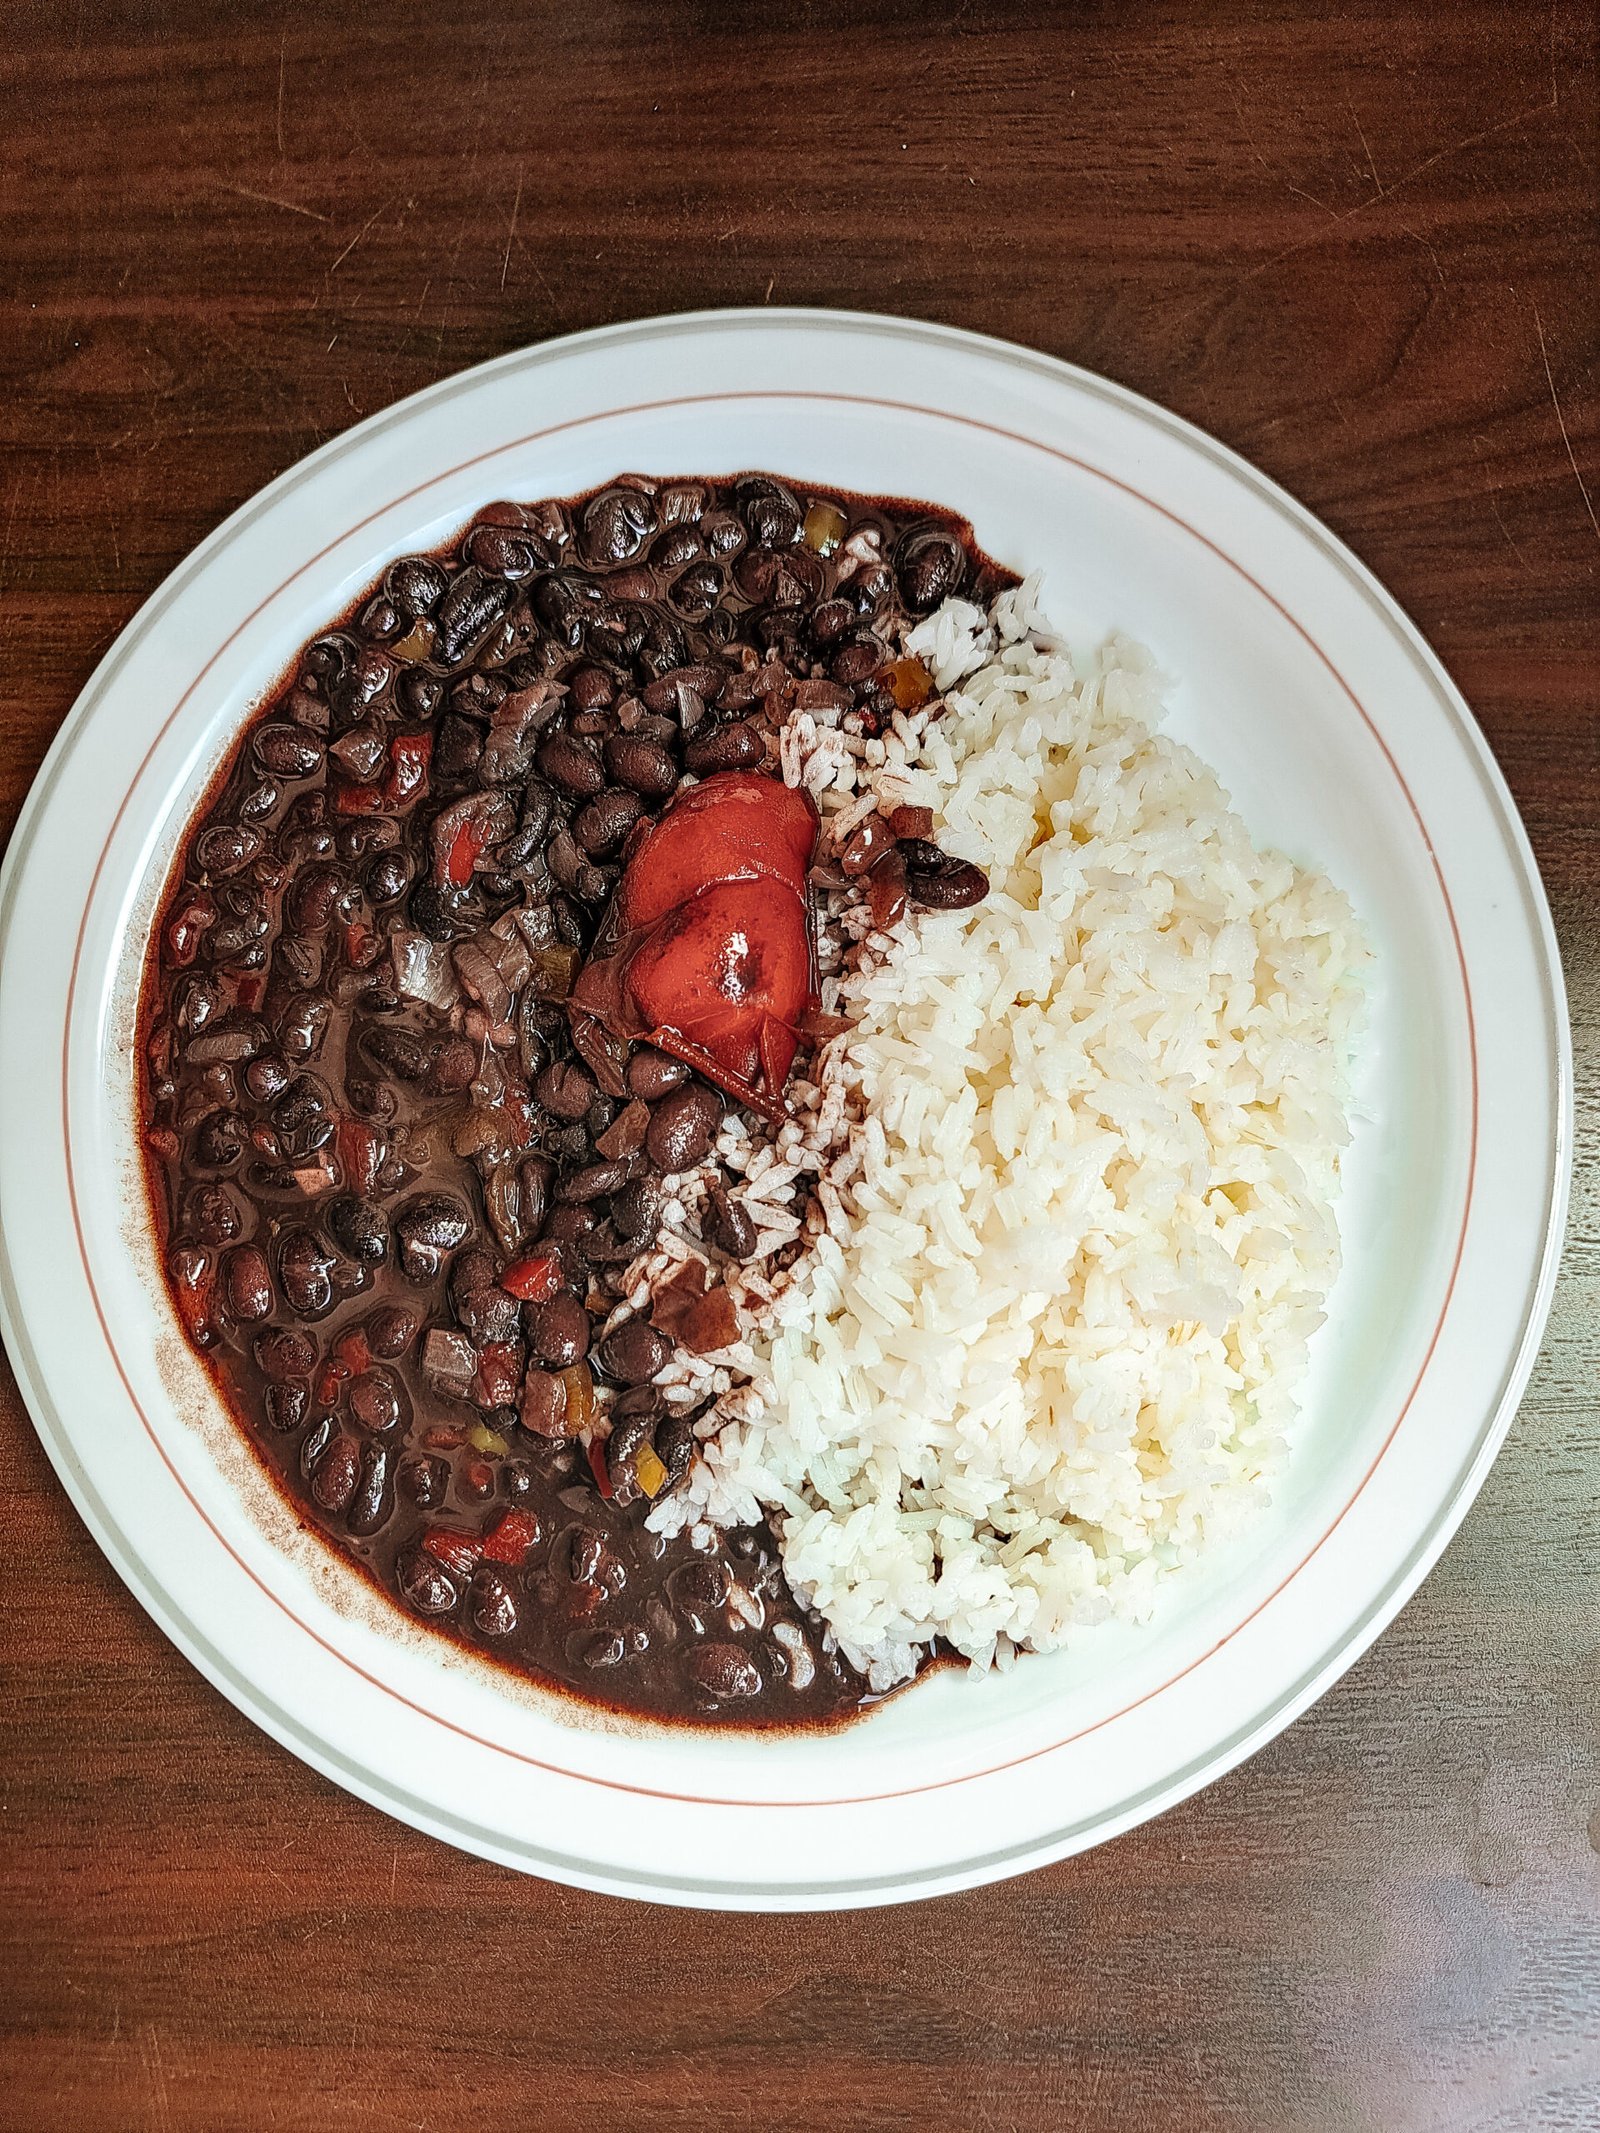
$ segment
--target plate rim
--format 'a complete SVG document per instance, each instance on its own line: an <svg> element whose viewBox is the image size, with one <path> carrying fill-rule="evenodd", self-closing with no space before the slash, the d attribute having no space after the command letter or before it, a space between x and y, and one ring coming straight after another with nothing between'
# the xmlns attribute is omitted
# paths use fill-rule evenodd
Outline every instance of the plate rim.
<svg viewBox="0 0 1600 2133"><path fill-rule="evenodd" d="M603 327L518 349L438 381L356 425L288 468L239 506L162 580L95 665L51 745L19 814L0 875L0 955L10 932L18 883L61 769L123 662L218 551L288 493L371 440L501 372L531 370L591 348L713 331L796 328L920 340L1022 368L1111 404L1201 454L1293 522L1348 579L1425 678L1463 743L1514 857L1530 936L1542 950L1539 973L1555 1067L1554 1120L1540 1248L1528 1282L1518 1338L1455 1484L1362 1616L1266 1711L1105 1815L921 1876L897 1872L884 1885L856 1875L836 1883L719 1886L702 1878L639 1875L504 1840L488 1829L462 1823L353 1765L279 1709L266 1691L232 1665L165 1591L97 1497L53 1405L13 1288L9 1248L0 1233L0 1322L34 1426L69 1495L118 1574L172 1640L231 1701L297 1755L374 1804L457 1845L579 1885L673 1901L794 1909L907 1898L974 1884L1067 1854L1144 1819L1227 1771L1293 1719L1367 1648L1418 1585L1461 1522L1506 1434L1548 1318L1570 1189L1573 1094L1570 1029L1555 931L1532 850L1504 777L1461 694L1410 618L1362 562L1304 506L1219 440L1126 387L1041 352L961 329L869 313L786 307L689 312Z"/></svg>

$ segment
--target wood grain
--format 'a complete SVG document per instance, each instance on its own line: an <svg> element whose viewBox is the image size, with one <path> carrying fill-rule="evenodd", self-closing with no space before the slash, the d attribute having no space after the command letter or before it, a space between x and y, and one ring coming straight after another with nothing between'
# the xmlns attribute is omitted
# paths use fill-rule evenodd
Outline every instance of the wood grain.
<svg viewBox="0 0 1600 2133"><path fill-rule="evenodd" d="M1214 431L1317 510L1397 593L1455 673L1507 772L1547 877L1566 954L1580 1064L1580 1174L1556 1316L1512 1439L1454 1546L1390 1633L1297 1727L1204 1796L1082 1860L971 1896L871 1915L765 1921L667 1914L530 1883L417 1838L306 1772L224 1704L157 1635L84 1536L41 1456L8 1376L0 1385L4 1574L0 2123L21 2133L354 2128L1216 2128L1232 2133L1557 2133L1600 2125L1600 1567L1595 1507L1600 1473L1600 725L1596 722L1595 23L1591 6L1222 0L1190 5L884 0L765 7L347 0L342 7L10 4L0 10L0 822L7 830L49 739L112 636L189 548L264 481L358 417L468 363L560 330L703 304L809 302L895 309L1024 339L1126 382Z"/></svg>

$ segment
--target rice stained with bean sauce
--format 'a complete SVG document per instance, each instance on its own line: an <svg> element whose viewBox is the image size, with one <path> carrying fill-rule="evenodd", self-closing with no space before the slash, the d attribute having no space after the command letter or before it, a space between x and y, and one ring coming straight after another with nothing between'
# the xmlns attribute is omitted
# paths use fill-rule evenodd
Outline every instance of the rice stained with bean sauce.
<svg viewBox="0 0 1600 2133"><path fill-rule="evenodd" d="M1347 1068L1368 954L1346 898L1323 877L1257 847L1206 764L1159 732L1161 689L1145 653L1117 638L1079 665L1035 613L1033 579L982 610L954 600L912 630L906 646L932 669L940 696L871 740L824 714L794 713L780 738L783 775L815 792L835 852L873 810L930 808L940 846L987 869L992 891L972 910L916 913L879 934L853 888L822 899L823 1006L850 1019L790 1086L795 1118L775 1135L730 1121L714 1166L737 1177L759 1246L732 1281L742 1337L726 1351L669 1365L665 1389L679 1404L716 1394L689 1487L651 1513L658 1531L737 1525L771 1513L792 1590L818 1609L876 1690L909 1677L935 1639L981 1666L1056 1647L1109 1614L1148 1615L1159 1581L1265 1504L1340 1252L1333 1212L1346 1129ZM640 1276L654 1281L692 1249L710 1170L681 1184L677 1226Z"/></svg>

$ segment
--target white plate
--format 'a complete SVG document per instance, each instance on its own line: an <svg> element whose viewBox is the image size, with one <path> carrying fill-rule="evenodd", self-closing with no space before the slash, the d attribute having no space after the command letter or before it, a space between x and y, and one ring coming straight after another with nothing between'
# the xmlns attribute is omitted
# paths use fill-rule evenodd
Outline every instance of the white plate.
<svg viewBox="0 0 1600 2133"><path fill-rule="evenodd" d="M0 1286L5 1334L44 1445L103 1550L167 1634L235 1703L305 1760L393 1814L473 1851L588 1887L697 1905L810 1909L929 1895L1057 1859L1152 1815L1236 1763L1300 1713L1377 1634L1434 1561L1485 1475L1530 1369L1552 1286L1570 1159L1570 1069L1558 960L1533 863L1508 795L1466 707L1416 633L1365 570L1298 506L1213 441L1123 390L1023 350L920 324L836 314L770 312L682 318L612 329L508 356L374 418L286 474L206 541L130 623L70 715L24 810L0 890ZM299 1530L258 1473L176 1330L142 1217L128 1041L145 927L190 811L250 708L299 646L398 553L438 543L488 499L573 493L620 471L715 472L750 466L958 506L1000 560L1047 571L1047 598L1075 631L1119 627L1149 643L1178 683L1174 725L1218 766L1255 831L1348 887L1381 955L1343 1222L1347 1253L1287 1485L1249 1539L1169 1590L1152 1625L1088 1634L1076 1651L980 1681L943 1673L841 1734L779 1740L605 1726L512 1683L405 1621Z"/></svg>

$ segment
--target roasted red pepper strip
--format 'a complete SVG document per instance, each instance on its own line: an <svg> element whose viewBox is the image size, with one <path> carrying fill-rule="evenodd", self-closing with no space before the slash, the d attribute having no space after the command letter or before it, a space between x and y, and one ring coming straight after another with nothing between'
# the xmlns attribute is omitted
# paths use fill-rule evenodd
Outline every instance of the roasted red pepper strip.
<svg viewBox="0 0 1600 2133"><path fill-rule="evenodd" d="M595 1438L589 1443L588 1450L589 1463L601 1496L607 1500L612 1500L613 1488L607 1465L605 1440Z"/></svg>
<svg viewBox="0 0 1600 2133"><path fill-rule="evenodd" d="M390 744L391 768L385 784L384 799L387 807L394 810L408 806L426 793L434 737L430 733L398 734Z"/></svg>
<svg viewBox="0 0 1600 2133"><path fill-rule="evenodd" d="M561 1270L559 1261L552 1255L535 1255L514 1260L499 1277L499 1285L511 1295L524 1302L543 1302L549 1300L561 1285Z"/></svg>
<svg viewBox="0 0 1600 2133"><path fill-rule="evenodd" d="M477 1403L491 1409L516 1403L522 1372L522 1356L520 1348L506 1343L490 1343L480 1350L475 1385Z"/></svg>
<svg viewBox="0 0 1600 2133"><path fill-rule="evenodd" d="M465 887L471 883L477 860L483 849L483 831L473 822L469 820L463 822L457 831L449 852L446 864L446 879L452 886Z"/></svg>
<svg viewBox="0 0 1600 2133"><path fill-rule="evenodd" d="M482 1545L482 1559L494 1563L515 1566L523 1563L539 1538L538 1520L526 1512L512 1510L505 1513L484 1535Z"/></svg>
<svg viewBox="0 0 1600 2133"><path fill-rule="evenodd" d="M342 1335L334 1344L332 1355L337 1364L346 1376L360 1375L372 1366L373 1358L365 1333L357 1327Z"/></svg>
<svg viewBox="0 0 1600 2133"><path fill-rule="evenodd" d="M592 957L572 987L572 1006L598 1019L616 1036L644 1038L685 1061L738 1099L782 1122L782 1091L797 1049L799 1024L817 1002L815 948L807 880L818 837L819 817L810 796L756 772L725 772L687 790L629 843L623 875Z"/></svg>

